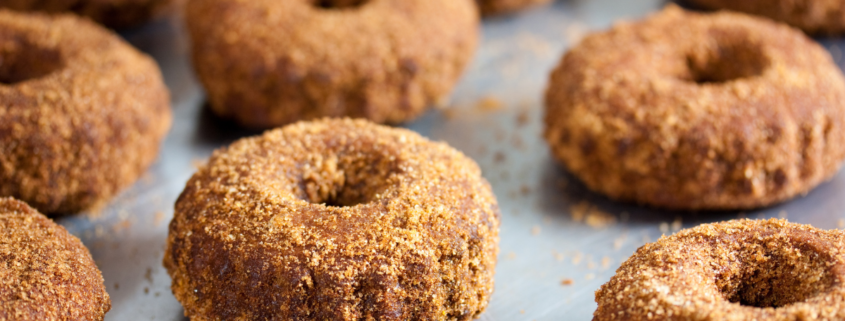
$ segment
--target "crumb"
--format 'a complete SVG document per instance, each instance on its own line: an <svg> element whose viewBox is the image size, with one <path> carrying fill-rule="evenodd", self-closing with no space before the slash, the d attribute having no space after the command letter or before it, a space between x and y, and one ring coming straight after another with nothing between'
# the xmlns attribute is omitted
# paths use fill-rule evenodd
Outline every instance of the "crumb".
<svg viewBox="0 0 845 321"><path fill-rule="evenodd" d="M561 285L566 286L572 285L574 282L574 280L570 278L566 278L561 281Z"/></svg>
<svg viewBox="0 0 845 321"><path fill-rule="evenodd" d="M516 123L517 127L522 127L528 124L530 120L529 115L529 110L523 109L518 114L516 118Z"/></svg>
<svg viewBox="0 0 845 321"><path fill-rule="evenodd" d="M603 270L605 270L609 268L611 263L612 263L612 259L609 257L606 256L602 258L601 262L601 266Z"/></svg>
<svg viewBox="0 0 845 321"><path fill-rule="evenodd" d="M589 210L593 206L586 201L583 201L579 203L570 207L570 212L573 222L583 222L584 218Z"/></svg>
<svg viewBox="0 0 845 321"><path fill-rule="evenodd" d="M160 225L165 218L165 214L162 212L160 211L155 213L153 222L155 227L161 226Z"/></svg>
<svg viewBox="0 0 845 321"><path fill-rule="evenodd" d="M837 223L838 228L841 229L845 228L845 219L839 219Z"/></svg>
<svg viewBox="0 0 845 321"><path fill-rule="evenodd" d="M203 167L206 163L206 161L201 159L193 159L191 162L192 166L197 170Z"/></svg>
<svg viewBox="0 0 845 321"><path fill-rule="evenodd" d="M604 228L608 226L616 224L616 218L610 214L600 210L594 207L589 212L586 218L585 223L589 226L596 229Z"/></svg>
<svg viewBox="0 0 845 321"><path fill-rule="evenodd" d="M127 229L131 226L131 222L127 219L123 219L117 223L112 226L112 231L116 234L122 231Z"/></svg>
<svg viewBox="0 0 845 321"><path fill-rule="evenodd" d="M783 210L778 213L778 218L783 219L787 219L787 211Z"/></svg>
<svg viewBox="0 0 845 321"><path fill-rule="evenodd" d="M581 22L576 21L570 24L566 27L564 31L564 35L567 40L570 44L575 44L581 41L581 40L587 33L588 29L589 29L587 25Z"/></svg>
<svg viewBox="0 0 845 321"><path fill-rule="evenodd" d="M575 265L579 265L582 260L582 255L580 252L576 251L574 255L573 254L572 263Z"/></svg>
<svg viewBox="0 0 845 321"><path fill-rule="evenodd" d="M660 232L665 235L666 234L669 232L669 224L666 222L661 222L658 227Z"/></svg>
<svg viewBox="0 0 845 321"><path fill-rule="evenodd" d="M586 281L587 280L591 280L595 278L597 276L593 273L590 273L585 276Z"/></svg>
<svg viewBox="0 0 845 321"><path fill-rule="evenodd" d="M144 279L148 281L149 283L153 283L152 272L152 268L148 267L145 272L144 277Z"/></svg>
<svg viewBox="0 0 845 321"><path fill-rule="evenodd" d="M502 109L503 105L501 101L495 98L491 97L484 97L476 102L475 109L482 112L491 112L496 111Z"/></svg>
<svg viewBox="0 0 845 321"><path fill-rule="evenodd" d="M458 111L456 107L450 107L452 108L447 108L442 110L442 114L445 119L448 120L452 120L456 118L458 113Z"/></svg>
<svg viewBox="0 0 845 321"><path fill-rule="evenodd" d="M524 150L526 149L526 145L524 141L518 134L514 134L512 138L512 143L513 147L519 150Z"/></svg>
<svg viewBox="0 0 845 321"><path fill-rule="evenodd" d="M119 290L119 283L114 283L114 288L115 290Z"/></svg>
<svg viewBox="0 0 845 321"><path fill-rule="evenodd" d="M503 163L506 159L506 155L502 152L501 151L497 151L494 155L494 163L499 164Z"/></svg>
<svg viewBox="0 0 845 321"><path fill-rule="evenodd" d="M144 287L144 293L145 295L149 294L149 289L148 287Z"/></svg>
<svg viewBox="0 0 845 321"><path fill-rule="evenodd" d="M524 314L525 312L525 310L520 310L520 314Z"/></svg>
<svg viewBox="0 0 845 321"><path fill-rule="evenodd" d="M520 193L524 196L530 194L531 190L527 185L522 185L520 188Z"/></svg>
<svg viewBox="0 0 845 321"><path fill-rule="evenodd" d="M671 224L671 228L672 232L677 232L681 230L682 228L682 218L680 217L676 217L674 221Z"/></svg>
<svg viewBox="0 0 845 321"><path fill-rule="evenodd" d="M587 269L591 270L596 268L596 264L593 260L592 256L591 255L587 255Z"/></svg>
<svg viewBox="0 0 845 321"><path fill-rule="evenodd" d="M516 254L513 252L509 252L507 255L507 259L510 260L514 260L516 258Z"/></svg>
<svg viewBox="0 0 845 321"><path fill-rule="evenodd" d="M539 226L536 225L531 228L531 234L535 236L540 234L541 230L540 226Z"/></svg>
<svg viewBox="0 0 845 321"><path fill-rule="evenodd" d="M562 261L564 260L564 256L563 254L556 251L553 251L553 255L556 260L558 261Z"/></svg>

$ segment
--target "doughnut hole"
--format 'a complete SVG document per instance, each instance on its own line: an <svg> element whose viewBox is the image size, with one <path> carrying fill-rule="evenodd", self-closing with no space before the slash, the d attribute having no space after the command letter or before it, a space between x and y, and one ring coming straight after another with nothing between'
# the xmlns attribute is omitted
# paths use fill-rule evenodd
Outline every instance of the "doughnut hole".
<svg viewBox="0 0 845 321"><path fill-rule="evenodd" d="M44 48L36 45L22 38L13 36L9 34L0 33L0 83L10 85L26 81L43 77L59 69L64 65L61 56L57 50Z"/></svg>
<svg viewBox="0 0 845 321"><path fill-rule="evenodd" d="M787 237L782 235L752 236L740 239L737 244L744 244L737 255L738 261L725 267L717 277L717 286L728 301L751 307L764 308L776 308L806 301L829 290L834 286L839 275L843 274L843 266L836 264L832 264L833 260L824 250L827 246L821 243L811 236L801 231Z"/></svg>
<svg viewBox="0 0 845 321"><path fill-rule="evenodd" d="M363 5L370 0L312 0L313 6L324 9L346 9L357 8Z"/></svg>
<svg viewBox="0 0 845 321"><path fill-rule="evenodd" d="M711 35L716 42L704 48L698 47L686 56L686 60L689 73L681 78L700 84L717 83L723 83L762 75L770 63L768 57L764 54L760 45L752 43L736 32L722 31L711 31Z"/></svg>
<svg viewBox="0 0 845 321"><path fill-rule="evenodd" d="M399 167L394 157L372 151L352 151L339 153L326 157L313 155L309 161L302 165L302 180L300 198L314 204L320 204L336 207L354 206L371 202L391 186L397 183L396 175L400 172Z"/></svg>

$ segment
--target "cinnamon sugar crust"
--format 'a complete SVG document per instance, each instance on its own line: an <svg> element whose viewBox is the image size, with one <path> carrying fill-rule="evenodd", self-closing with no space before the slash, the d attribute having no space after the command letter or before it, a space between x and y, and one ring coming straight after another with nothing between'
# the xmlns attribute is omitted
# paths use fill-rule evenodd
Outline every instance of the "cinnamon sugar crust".
<svg viewBox="0 0 845 321"><path fill-rule="evenodd" d="M54 14L59 13L72 13L89 18L110 28L125 28L139 25L163 14L177 9L178 5L184 4L184 0L2 0L0 4L0 8L4 8L19 11L35 11Z"/></svg>
<svg viewBox="0 0 845 321"><path fill-rule="evenodd" d="M553 0L476 0L482 15L483 16L491 16L511 13L528 8L550 3Z"/></svg>
<svg viewBox="0 0 845 321"><path fill-rule="evenodd" d="M209 162L192 177L177 202L170 229L164 263L173 280L172 290L184 307L186 315L194 320L471 320L485 310L493 290L493 278L498 248L499 208L490 187L473 161L443 143L434 143L410 131L379 126L362 120L324 120L300 122L251 138L244 139L214 153Z"/></svg>
<svg viewBox="0 0 845 321"><path fill-rule="evenodd" d="M740 1L722 0L688 0L692 3L710 9L724 9L762 16L789 24L811 34L841 34L845 32L845 2L838 0L747 0Z"/></svg>
<svg viewBox="0 0 845 321"><path fill-rule="evenodd" d="M171 119L169 95L155 62L126 43L116 35L89 21L68 15L49 16L0 10L0 103L0 195L16 197L47 214L75 213L106 200L137 179L156 158L160 143L170 127Z"/></svg>
<svg viewBox="0 0 845 321"><path fill-rule="evenodd" d="M0 271L0 320L103 320L105 314L111 307L110 299L103 283L103 278L87 249L77 238L69 234L66 230L24 203L10 198L0 198Z"/></svg>
<svg viewBox="0 0 845 321"><path fill-rule="evenodd" d="M598 307L593 320L794 320L842 320L845 316L845 255L845 234L840 230L824 231L805 225L790 223L785 220L749 220L745 219L698 226L643 246L617 270L616 275L596 292Z"/></svg>
<svg viewBox="0 0 845 321"><path fill-rule="evenodd" d="M345 117L365 118L378 123L399 123L416 118L431 106L442 104L475 52L479 33L479 17L472 1L436 0L368 0L364 1L258 0L248 1L226 0L191 0L186 7L187 22L192 38L193 63L206 90L211 107L220 116L233 119L245 126L257 128L271 128L296 121L330 117Z"/></svg>
<svg viewBox="0 0 845 321"><path fill-rule="evenodd" d="M591 189L615 199L671 209L737 209L767 206L805 193L837 172L845 153L845 82L840 71L826 51L802 33L787 26L735 13L697 14L670 5L664 11L639 22L618 24L608 31L590 35L566 54L552 76L546 95L545 136L556 158Z"/></svg>

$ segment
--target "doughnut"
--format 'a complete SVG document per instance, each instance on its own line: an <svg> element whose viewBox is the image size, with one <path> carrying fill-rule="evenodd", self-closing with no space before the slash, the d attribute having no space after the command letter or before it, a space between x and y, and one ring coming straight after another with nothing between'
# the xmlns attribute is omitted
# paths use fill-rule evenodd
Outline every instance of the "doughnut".
<svg viewBox="0 0 845 321"><path fill-rule="evenodd" d="M103 320L105 314L112 306L100 271L95 264L88 250L80 240L70 234L63 228L24 203L11 198L0 198L0 263L0 305L0 320Z"/></svg>
<svg viewBox="0 0 845 321"><path fill-rule="evenodd" d="M74 213L101 203L137 179L155 159L159 146L171 123L169 95L155 62L126 43L116 35L88 21L68 15L48 16L0 10L0 133L0 196L15 197L48 214Z"/></svg>
<svg viewBox="0 0 845 321"><path fill-rule="evenodd" d="M845 33L845 2L838 0L747 0L740 1L720 0L687 0L693 4L710 9L724 9L762 16L789 24L811 34L840 34Z"/></svg>
<svg viewBox="0 0 845 321"><path fill-rule="evenodd" d="M443 143L433 143L411 131L386 127L362 120L326 119L298 122L257 137L243 139L217 152L189 181L176 203L174 218L170 224L164 264L172 278L172 290L191 320L471 320L485 310L493 290L493 278L498 248L499 208L490 187L472 160Z"/></svg>
<svg viewBox="0 0 845 321"><path fill-rule="evenodd" d="M697 226L643 246L617 270L615 275L595 293L598 306L593 321L616 320L674 320L678 321L739 320L842 320L845 315L845 235L842 230L823 231L807 225L790 223L785 220L738 220Z"/></svg>
<svg viewBox="0 0 845 321"><path fill-rule="evenodd" d="M552 74L545 98L545 137L555 157L590 189L614 199L662 208L685 210L719 210L752 208L770 205L804 194L836 173L845 153L845 80L827 52L802 33L787 26L735 13L697 14L670 5L665 10L640 22L618 24L609 31L590 35L566 54Z"/></svg>
<svg viewBox="0 0 845 321"><path fill-rule="evenodd" d="M112 28L124 28L136 26L148 21L166 12L174 10L176 6L185 0L1 0L0 8L22 11L36 11L48 13L58 13L71 12L91 19Z"/></svg>
<svg viewBox="0 0 845 321"><path fill-rule="evenodd" d="M549 3L553 0L476 0L482 16L488 16L512 13L526 8Z"/></svg>
<svg viewBox="0 0 845 321"><path fill-rule="evenodd" d="M476 50L479 32L478 10L471 1L438 0L348 0L344 1L212 0L190 0L186 8L187 25L192 37L192 52L195 69L206 90L211 109L218 115L252 128L271 128L297 121L331 117L365 118L378 123L401 123L418 117L431 105L442 104Z"/></svg>

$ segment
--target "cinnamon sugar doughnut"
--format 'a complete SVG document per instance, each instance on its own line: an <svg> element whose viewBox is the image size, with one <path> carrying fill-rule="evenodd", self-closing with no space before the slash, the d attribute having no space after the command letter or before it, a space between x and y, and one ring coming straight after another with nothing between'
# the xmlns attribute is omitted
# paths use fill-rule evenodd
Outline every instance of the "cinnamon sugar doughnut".
<svg viewBox="0 0 845 321"><path fill-rule="evenodd" d="M838 0L744 0L740 1L722 0L687 0L692 3L710 9L725 9L763 16L780 21L801 29L810 34L842 34L845 30L845 2Z"/></svg>
<svg viewBox="0 0 845 321"><path fill-rule="evenodd" d="M155 62L126 43L116 35L89 21L68 15L52 16L18 13L0 9L0 135L0 196L15 196L47 214L74 213L106 200L137 179L156 158L159 146L170 126L171 118L168 92Z"/></svg>
<svg viewBox="0 0 845 321"><path fill-rule="evenodd" d="M444 144L431 142L410 131L379 126L362 120L321 120L293 124L257 137L243 139L219 151L191 178L177 202L170 227L164 264L173 280L172 289L192 320L471 320L485 310L492 292L498 242L499 210L494 196L475 162Z"/></svg>
<svg viewBox="0 0 845 321"><path fill-rule="evenodd" d="M596 292L597 309L593 321L616 320L674 320L678 321L691 320L705 321L712 320L845 320L845 233L840 230L824 231L808 226L773 219L769 220L739 220L698 226L643 246L617 270L616 275Z"/></svg>
<svg viewBox="0 0 845 321"><path fill-rule="evenodd" d="M207 93L211 108L220 116L233 119L245 126L257 128L270 128L300 120L344 116L367 119L379 123L400 123L416 118L430 106L443 101L472 57L477 45L479 30L478 13L472 1L434 0L360 0L351 1L272 0L190 0L186 9L187 22L192 38L193 62Z"/></svg>
<svg viewBox="0 0 845 321"><path fill-rule="evenodd" d="M103 278L87 249L78 239L70 234L63 228L24 203L10 198L0 198L0 319L24 321L33 320L103 320L104 315L111 307L110 299L103 283Z"/></svg>
<svg viewBox="0 0 845 321"><path fill-rule="evenodd" d="M20 11L36 11L48 13L56 13L71 12L88 18L112 28L124 28L138 25L169 11L175 10L177 5L183 4L185 0L1 0L0 7Z"/></svg>
<svg viewBox="0 0 845 321"><path fill-rule="evenodd" d="M511 13L517 11L527 8L550 3L553 0L476 0L483 16L488 16Z"/></svg>
<svg viewBox="0 0 845 321"><path fill-rule="evenodd" d="M736 13L697 14L670 6L662 12L639 22L619 24L609 31L591 35L567 53L553 74L546 95L545 137L556 157L591 189L615 199L674 209L736 209L760 207L780 202L805 193L837 172L845 155L845 82L839 69L825 50L802 33L786 26Z"/></svg>

